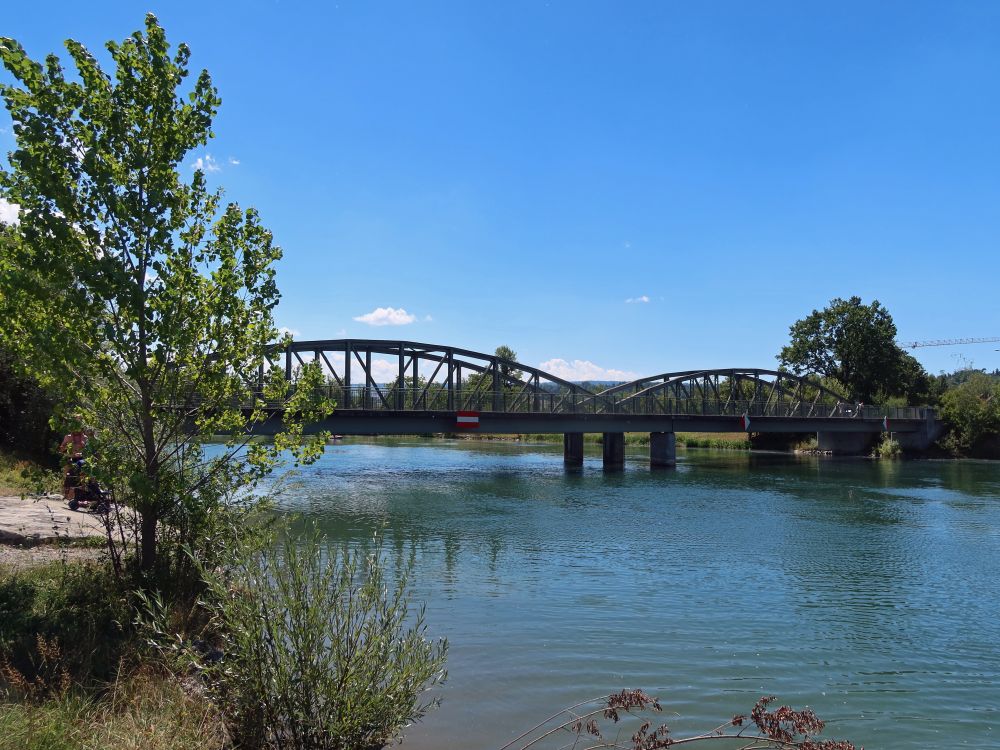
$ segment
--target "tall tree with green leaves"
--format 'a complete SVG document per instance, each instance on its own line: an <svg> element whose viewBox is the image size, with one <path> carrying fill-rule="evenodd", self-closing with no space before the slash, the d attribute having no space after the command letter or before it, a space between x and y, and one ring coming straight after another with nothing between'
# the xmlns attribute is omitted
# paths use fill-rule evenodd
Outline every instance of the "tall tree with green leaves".
<svg viewBox="0 0 1000 750"><path fill-rule="evenodd" d="M1000 434L1000 381L981 371L971 370L964 372L962 382L944 393L941 398L941 415L949 427L949 432L942 441L943 446L956 455L967 455L973 453L983 439Z"/></svg>
<svg viewBox="0 0 1000 750"><path fill-rule="evenodd" d="M501 390L512 390L508 384L510 380L519 380L524 373L509 363L516 362L517 354L512 348L506 345L500 345L495 350L494 355L502 360L499 365L499 373L501 380ZM493 390L492 383L492 375L473 372L467 376L464 387L470 392L478 389L489 392Z"/></svg>
<svg viewBox="0 0 1000 750"><path fill-rule="evenodd" d="M927 377L919 363L896 344L896 327L887 309L877 300L866 306L858 296L846 300L835 298L824 310L816 310L790 327L790 344L783 348L778 356L781 366L797 374L812 373L834 379L847 389L851 398L863 402L871 402L878 398L912 394L916 397L927 390Z"/></svg>
<svg viewBox="0 0 1000 750"><path fill-rule="evenodd" d="M255 210L223 203L221 190L209 189L202 169L182 177L182 160L209 141L220 99L207 70L188 82L190 50L182 43L172 52L157 18L149 14L143 31L106 46L113 68L109 71L78 41L65 42L76 71L69 75L55 55L36 63L14 39L0 38L0 59L14 82L0 85L0 93L13 120L16 145L0 175L0 196L20 207L16 231L3 232L0 263L0 339L26 369L98 433L88 467L139 513L141 569L149 571L158 565L158 534L181 516L195 514L219 494L257 483L277 463L279 450L290 449L299 461L313 460L322 449L322 435L306 438L303 426L333 408L314 394L323 377L317 366L301 368L298 388L291 389L276 369L260 379L266 347L278 338L272 315L279 298L273 265L282 255ZM241 450L256 423L266 419L265 400L285 404L285 431L270 445ZM201 444L213 434L229 434L226 449L207 457Z"/></svg>

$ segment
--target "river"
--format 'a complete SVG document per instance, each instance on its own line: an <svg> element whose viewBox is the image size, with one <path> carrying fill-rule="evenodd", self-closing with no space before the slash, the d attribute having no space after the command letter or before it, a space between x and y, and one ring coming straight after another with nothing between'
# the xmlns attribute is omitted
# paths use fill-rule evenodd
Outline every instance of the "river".
<svg viewBox="0 0 1000 750"><path fill-rule="evenodd" d="M642 449L629 453L625 472L605 475L597 452L589 453L582 471L564 471L560 446L402 439L333 444L318 463L300 471L300 485L284 495L281 508L313 520L332 538L355 544L383 526L388 551L415 555L414 598L425 603L430 634L449 638L448 683L439 691L444 704L407 732L404 749L496 748L563 706L633 686L660 696L674 736L711 728L770 693L795 706L810 705L829 723L824 736L845 738L870 748L1000 747L1000 464L982 462L883 462L705 450L679 451L676 471L650 473Z"/></svg>

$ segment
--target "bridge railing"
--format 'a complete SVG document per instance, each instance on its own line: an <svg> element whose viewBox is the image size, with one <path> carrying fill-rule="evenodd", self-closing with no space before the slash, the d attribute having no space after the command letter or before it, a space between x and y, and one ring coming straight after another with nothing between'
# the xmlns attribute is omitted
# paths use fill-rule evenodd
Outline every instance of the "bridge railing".
<svg viewBox="0 0 1000 750"><path fill-rule="evenodd" d="M449 390L443 385L432 384L427 387L399 389L369 386L323 386L325 395L335 400L337 410L394 411L426 411L447 412L460 410L528 414L652 415L730 416L858 419L923 419L927 415L925 407L893 407L840 403L831 403L774 399L760 400L704 398L700 397L677 398L669 395L652 393L639 396L621 397L576 393L554 393L528 390L476 391ZM280 404L268 404L275 409Z"/></svg>

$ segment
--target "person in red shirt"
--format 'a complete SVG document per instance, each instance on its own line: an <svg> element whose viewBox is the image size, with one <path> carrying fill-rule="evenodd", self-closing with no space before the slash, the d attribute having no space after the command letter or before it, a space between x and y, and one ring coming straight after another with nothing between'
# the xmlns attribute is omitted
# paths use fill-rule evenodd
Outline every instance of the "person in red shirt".
<svg viewBox="0 0 1000 750"><path fill-rule="evenodd" d="M59 451L66 459L64 471L63 494L67 501L73 500L76 488L79 483L83 452L89 439L88 433L83 429L82 421L78 416L74 429L64 437L59 447Z"/></svg>

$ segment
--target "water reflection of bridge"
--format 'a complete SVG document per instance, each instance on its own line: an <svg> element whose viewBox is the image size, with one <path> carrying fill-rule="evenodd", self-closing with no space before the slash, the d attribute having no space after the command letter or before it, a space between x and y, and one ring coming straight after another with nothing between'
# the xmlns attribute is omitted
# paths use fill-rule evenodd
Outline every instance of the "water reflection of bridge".
<svg viewBox="0 0 1000 750"><path fill-rule="evenodd" d="M525 364L461 348L404 341L341 339L297 342L272 348L267 357L271 367L284 367L285 377L294 380L297 368L311 361L319 363L327 374L329 395L337 401L337 411L314 427L340 434L360 435L451 433L458 431L458 413L463 412L484 433L564 433L564 459L569 466L582 464L584 433L603 433L604 467L620 468L624 460L624 432L649 432L651 466L672 466L675 462L675 432L817 433L820 447L840 452L861 452L887 426L904 444L919 448L929 443L938 429L933 410L925 407L885 407L847 403L844 397L820 383L818 377L758 368L730 368L665 372L596 392ZM280 429L281 413L276 409L258 431L265 434ZM263 383L263 367L257 376Z"/></svg>

